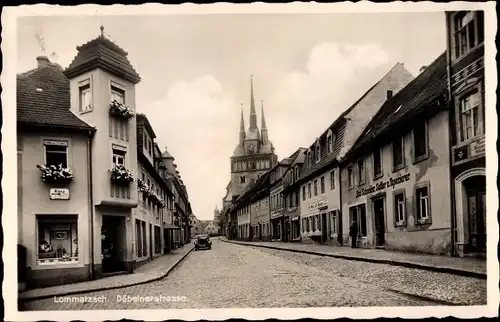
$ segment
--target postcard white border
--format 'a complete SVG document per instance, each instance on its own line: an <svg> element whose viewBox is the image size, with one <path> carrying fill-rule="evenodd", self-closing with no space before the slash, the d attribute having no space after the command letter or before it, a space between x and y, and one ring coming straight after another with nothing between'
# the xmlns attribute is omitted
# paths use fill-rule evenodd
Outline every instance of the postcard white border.
<svg viewBox="0 0 500 322"><path fill-rule="evenodd" d="M1 78L2 88L2 102L4 116L2 150L4 158L4 177L2 183L4 198L4 208L2 222L4 233L4 243L3 256L4 260L5 278L3 282L3 294L5 302L6 320L19 321L47 319L48 320L113 320L122 318L156 320L174 319L191 320L201 319L216 320L239 317L252 320L271 318L296 319L306 317L324 319L339 317L361 318L392 317L418 318L451 316L469 318L497 315L499 302L498 281L499 268L496 250L499 232L496 216L498 205L496 179L498 160L495 147L498 116L495 109L496 97L495 91L497 84L494 41L497 25L494 2L485 3L465 2L440 3L424 2L410 3L396 2L381 4L364 1L356 3L349 2L330 4L307 3L275 4L254 3L250 4L229 4L221 3L204 5L186 4L173 6L169 5L151 4L128 6L121 5L103 6L98 5L58 6L44 4L14 7L4 7L2 14L2 52L4 56L3 71ZM17 229L16 210L17 191L11 183L16 182L16 133L15 113L16 99L16 21L18 16L107 15L176 15L209 14L265 14L341 13L354 12L359 13L402 12L407 11L422 12L470 9L485 9L485 66L487 119L486 136L487 189L488 263L488 306L446 307L337 308L271 309L225 309L175 310L57 311L17 312L17 304L16 257L16 235Z"/></svg>

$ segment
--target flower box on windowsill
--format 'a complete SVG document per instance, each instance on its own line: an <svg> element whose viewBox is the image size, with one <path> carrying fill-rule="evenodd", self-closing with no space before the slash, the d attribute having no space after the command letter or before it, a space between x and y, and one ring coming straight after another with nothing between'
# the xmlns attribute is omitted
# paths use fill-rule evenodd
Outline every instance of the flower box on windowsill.
<svg viewBox="0 0 500 322"><path fill-rule="evenodd" d="M137 183L138 189L141 193L146 194L146 196L149 196L149 192L150 190L148 186L142 179L138 179Z"/></svg>
<svg viewBox="0 0 500 322"><path fill-rule="evenodd" d="M115 100L114 100L110 103L109 114L112 116L118 117L120 118L127 119L127 120L132 118L136 115L135 114L134 110L128 105L119 102Z"/></svg>
<svg viewBox="0 0 500 322"><path fill-rule="evenodd" d="M123 165L116 165L110 170L109 170L111 174L110 179L113 183L121 185L127 185L133 182L135 176L133 171L125 168Z"/></svg>
<svg viewBox="0 0 500 322"><path fill-rule="evenodd" d="M37 165L37 167L41 172L41 178L44 183L51 184L68 184L72 181L74 177L73 172L69 167L63 167L61 163L59 166L51 165Z"/></svg>

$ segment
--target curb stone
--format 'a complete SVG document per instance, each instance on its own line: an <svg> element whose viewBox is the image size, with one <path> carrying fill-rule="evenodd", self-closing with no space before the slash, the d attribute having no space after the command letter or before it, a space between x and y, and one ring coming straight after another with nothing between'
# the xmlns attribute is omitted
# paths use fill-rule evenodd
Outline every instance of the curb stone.
<svg viewBox="0 0 500 322"><path fill-rule="evenodd" d="M40 295L29 296L24 298L20 296L18 298L18 302L27 302L44 299L51 298L55 296L64 296L96 292L118 289L127 287L140 285L158 281L166 277L195 249L193 247L188 251L178 260L164 273L158 276L138 282L126 283L122 285L116 286L101 287L87 290L79 290L64 292Z"/></svg>
<svg viewBox="0 0 500 322"><path fill-rule="evenodd" d="M359 257L355 256L344 255L324 253L305 250L291 249L275 246L260 245L253 243L252 244L226 240L218 238L221 241L237 245L257 247L286 251L309 254L313 255L337 258L356 261L360 261L384 264L395 266L398 266L410 268L414 268L436 272L445 273L467 277L470 277L482 279L487 279L487 274L476 272L457 269L448 267L427 265L413 262L398 261L383 259Z"/></svg>

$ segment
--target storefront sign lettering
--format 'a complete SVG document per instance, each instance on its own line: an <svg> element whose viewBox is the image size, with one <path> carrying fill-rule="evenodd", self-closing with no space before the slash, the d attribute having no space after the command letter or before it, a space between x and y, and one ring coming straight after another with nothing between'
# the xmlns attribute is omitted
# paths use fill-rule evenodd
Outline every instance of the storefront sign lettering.
<svg viewBox="0 0 500 322"><path fill-rule="evenodd" d="M49 194L51 200L69 200L69 189L65 188L51 188Z"/></svg>
<svg viewBox="0 0 500 322"><path fill-rule="evenodd" d="M321 201L317 201L310 204L308 208L310 210L312 210L327 206L328 204L326 200L319 200Z"/></svg>
<svg viewBox="0 0 500 322"><path fill-rule="evenodd" d="M472 157L480 154L485 153L485 139L483 138L470 144L470 156Z"/></svg>
<svg viewBox="0 0 500 322"><path fill-rule="evenodd" d="M275 211L272 211L271 214L271 219L277 218L282 216L283 212L283 210L279 210Z"/></svg>
<svg viewBox="0 0 500 322"><path fill-rule="evenodd" d="M356 193L356 198L382 190L390 187L394 187L399 184L410 180L410 175L409 173L407 174L401 175L394 178L390 178L386 181L383 181L369 187L357 190Z"/></svg>

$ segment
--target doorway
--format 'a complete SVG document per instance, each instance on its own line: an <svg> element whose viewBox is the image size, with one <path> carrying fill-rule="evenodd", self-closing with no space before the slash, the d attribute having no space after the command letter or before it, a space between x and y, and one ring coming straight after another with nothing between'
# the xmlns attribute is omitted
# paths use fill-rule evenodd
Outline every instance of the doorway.
<svg viewBox="0 0 500 322"><path fill-rule="evenodd" d="M116 216L102 215L101 238L102 266L102 273L112 273L126 270L124 260L125 256L125 217L121 216Z"/></svg>
<svg viewBox="0 0 500 322"><path fill-rule="evenodd" d="M376 247L385 247L385 212L384 208L385 198L383 197L372 200L373 204L374 217L375 227L375 243Z"/></svg>
<svg viewBox="0 0 500 322"><path fill-rule="evenodd" d="M484 176L475 176L465 180L464 183L466 189L467 203L467 211L469 235L470 252L482 253L486 253L486 184Z"/></svg>
<svg viewBox="0 0 500 322"><path fill-rule="evenodd" d="M327 218L327 214L326 213L322 213L321 216L321 242L323 243L327 242L328 236Z"/></svg>

